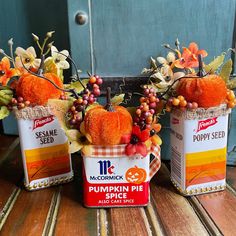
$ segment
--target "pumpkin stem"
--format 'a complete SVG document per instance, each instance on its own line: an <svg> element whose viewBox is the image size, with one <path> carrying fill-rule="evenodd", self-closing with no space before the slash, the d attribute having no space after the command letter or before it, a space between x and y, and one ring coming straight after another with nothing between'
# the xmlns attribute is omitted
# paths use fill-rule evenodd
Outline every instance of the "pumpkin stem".
<svg viewBox="0 0 236 236"><path fill-rule="evenodd" d="M43 70L44 66L45 56L43 53L41 56L41 62L39 67L38 70L37 74L41 76L43 75Z"/></svg>
<svg viewBox="0 0 236 236"><path fill-rule="evenodd" d="M107 103L105 107L106 110L110 112L113 112L114 110L114 109L111 102L111 88L109 87L107 87Z"/></svg>
<svg viewBox="0 0 236 236"><path fill-rule="evenodd" d="M206 76L205 75L206 73L204 69L203 68L203 61L202 56L200 53L198 56L199 68L199 72L196 74L200 77Z"/></svg>

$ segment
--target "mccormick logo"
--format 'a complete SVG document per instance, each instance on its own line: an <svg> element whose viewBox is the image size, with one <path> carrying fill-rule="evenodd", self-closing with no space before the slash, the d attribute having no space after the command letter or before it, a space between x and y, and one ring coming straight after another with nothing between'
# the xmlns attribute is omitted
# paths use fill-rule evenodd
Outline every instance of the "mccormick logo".
<svg viewBox="0 0 236 236"><path fill-rule="evenodd" d="M33 130L39 127L45 126L44 125L49 123L53 121L54 119L53 115L50 116L46 117L43 117L39 119L35 119L34 121Z"/></svg>
<svg viewBox="0 0 236 236"><path fill-rule="evenodd" d="M111 165L111 161L107 160L103 160L105 161L99 161L98 164L99 162L100 175L105 175L110 174L110 175L114 173L114 165Z"/></svg>
<svg viewBox="0 0 236 236"><path fill-rule="evenodd" d="M217 117L213 117L215 118L211 118L204 120L198 121L198 127L196 133L202 130L204 130L211 126L215 125L217 122Z"/></svg>
<svg viewBox="0 0 236 236"><path fill-rule="evenodd" d="M179 124L179 119L178 119L174 117L172 119L172 124Z"/></svg>
<svg viewBox="0 0 236 236"><path fill-rule="evenodd" d="M90 180L95 181L121 181L123 180L123 176L121 175L115 175L114 170L115 166L111 164L111 161L107 160L100 160L99 162L98 160L99 167L99 171L100 175L96 176L90 176Z"/></svg>

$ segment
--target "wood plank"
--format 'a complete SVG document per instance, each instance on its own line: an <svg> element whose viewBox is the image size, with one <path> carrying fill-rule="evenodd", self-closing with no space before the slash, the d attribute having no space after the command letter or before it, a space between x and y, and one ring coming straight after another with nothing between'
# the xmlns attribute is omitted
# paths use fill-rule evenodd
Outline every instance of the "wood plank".
<svg viewBox="0 0 236 236"><path fill-rule="evenodd" d="M62 190L60 194L60 205L57 218L57 222L55 228L55 235L59 236L62 235L96 235L98 226L97 225L97 209L90 209L83 207L82 192L82 179L81 172L82 164L81 157L77 155L72 156L72 161L74 173L74 181L68 184L62 186Z"/></svg>
<svg viewBox="0 0 236 236"><path fill-rule="evenodd" d="M13 208L10 213L3 227L1 232L1 236L16 235L42 235L44 228L45 223L50 206L51 200L55 191L57 191L58 187L52 187L50 188L33 192L27 192L26 190L22 190L15 203Z"/></svg>
<svg viewBox="0 0 236 236"><path fill-rule="evenodd" d="M236 167L233 167L227 166L227 173L226 171L227 179L227 184L229 184L232 188L236 190Z"/></svg>
<svg viewBox="0 0 236 236"><path fill-rule="evenodd" d="M202 205L208 213L209 215L217 225L223 234L224 235L235 235L236 227L235 221L236 217L236 197L232 192L227 189L225 191L217 192L209 194L201 195L197 196L197 198Z"/></svg>
<svg viewBox="0 0 236 236"><path fill-rule="evenodd" d="M155 207L164 229L167 235L208 235L207 231L201 222L191 206L188 202L186 198L177 193L170 181L168 168L163 164L161 168L151 183L151 191L153 199L153 203Z"/></svg>
<svg viewBox="0 0 236 236"><path fill-rule="evenodd" d="M8 199L16 188L17 188L17 186L20 182L23 176L23 172L21 158L20 147L19 145L13 150L11 151L7 157L7 160L0 165L0 212L2 211Z"/></svg>
<svg viewBox="0 0 236 236"><path fill-rule="evenodd" d="M108 210L108 211L110 226L111 235L119 236L128 235L139 235L141 236L150 235L150 228L149 228L146 216L143 210L143 208L139 207L141 208L112 208Z"/></svg>

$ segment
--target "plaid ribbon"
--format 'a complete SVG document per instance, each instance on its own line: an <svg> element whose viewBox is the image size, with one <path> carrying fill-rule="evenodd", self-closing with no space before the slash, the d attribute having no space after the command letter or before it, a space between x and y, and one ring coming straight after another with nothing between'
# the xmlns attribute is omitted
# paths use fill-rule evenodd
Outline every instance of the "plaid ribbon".
<svg viewBox="0 0 236 236"><path fill-rule="evenodd" d="M122 157L126 156L125 151L125 146L127 145L121 145L107 146L103 146L93 145L95 146L91 146L91 153L88 155L91 157L110 157L108 158L117 157ZM153 177L160 168L161 164L160 153L160 147L161 146L157 145L158 146L152 145L149 151L148 155L152 154L153 156L153 158L150 163L150 170L149 175L150 179Z"/></svg>

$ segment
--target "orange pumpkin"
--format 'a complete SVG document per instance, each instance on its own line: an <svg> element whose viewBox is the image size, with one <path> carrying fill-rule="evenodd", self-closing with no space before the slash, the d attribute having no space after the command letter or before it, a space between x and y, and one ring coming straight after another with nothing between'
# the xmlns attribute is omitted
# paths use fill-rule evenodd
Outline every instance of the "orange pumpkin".
<svg viewBox="0 0 236 236"><path fill-rule="evenodd" d="M95 145L116 145L121 143L121 139L123 135L131 133L132 129L132 118L130 114L124 107L120 106L114 106L114 111L108 111L102 106L96 106L88 111L85 116L84 123L85 128L85 132L90 136L90 141Z"/></svg>
<svg viewBox="0 0 236 236"><path fill-rule="evenodd" d="M184 96L185 99L189 102L197 102L199 107L207 108L217 106L225 102L225 101L227 94L227 89L225 81L219 76L214 74L212 74L206 75L205 70L204 72L203 65L202 56L198 54L199 71L197 75L193 75L191 74L186 76L186 78L182 78L178 84L177 89L177 94L180 95Z"/></svg>
<svg viewBox="0 0 236 236"><path fill-rule="evenodd" d="M89 110L86 114L84 120L84 127L86 136L91 143L95 145L116 145L120 144L123 136L131 133L132 129L132 118L130 114L124 107L120 106L112 106L111 101L111 90L109 86L107 89L107 105L104 107L99 105Z"/></svg>
<svg viewBox="0 0 236 236"><path fill-rule="evenodd" d="M45 105L49 99L59 98L61 94L61 91L59 90L52 84L48 81L42 78L36 76L29 73L26 73L21 76L17 85L16 90L17 96L23 97L25 99L23 100L28 100L33 105ZM52 73L46 73L42 75L54 83L58 86L58 87L63 88L63 84L60 78L56 75Z"/></svg>
<svg viewBox="0 0 236 236"><path fill-rule="evenodd" d="M220 76L216 75L208 75L204 77L201 77L189 75L185 77L189 77L191 76L193 78L185 78L181 79L178 85L177 90L177 94L180 95L184 96L185 99L189 102L197 102L199 107L207 108L217 106L221 104L225 101L227 94L227 88L225 82Z"/></svg>
<svg viewBox="0 0 236 236"><path fill-rule="evenodd" d="M146 169L139 168L136 166L134 167L133 167L127 170L126 174L125 175L126 179L129 183L140 184L144 182L146 180L147 174L145 170Z"/></svg>

